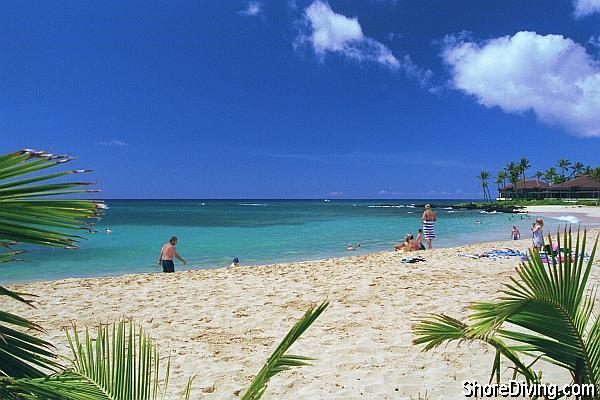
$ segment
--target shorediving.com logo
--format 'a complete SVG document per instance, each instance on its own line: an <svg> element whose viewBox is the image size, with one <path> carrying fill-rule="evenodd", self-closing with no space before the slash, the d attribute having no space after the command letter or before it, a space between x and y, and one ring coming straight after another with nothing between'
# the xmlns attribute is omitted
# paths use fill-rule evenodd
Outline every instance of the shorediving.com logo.
<svg viewBox="0 0 600 400"><path fill-rule="evenodd" d="M463 383L463 394L468 398L503 397L523 397L527 398L536 397L546 398L550 400L558 399L560 397L567 397L571 396L578 397L589 397L594 398L596 395L596 390L594 384L568 385L542 384L528 384L524 382L513 380L503 384L481 384L475 381L465 380Z"/></svg>

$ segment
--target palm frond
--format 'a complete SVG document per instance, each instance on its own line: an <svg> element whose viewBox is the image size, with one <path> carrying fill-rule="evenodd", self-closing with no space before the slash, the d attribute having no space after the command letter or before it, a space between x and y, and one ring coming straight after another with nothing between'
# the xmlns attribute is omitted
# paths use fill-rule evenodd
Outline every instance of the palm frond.
<svg viewBox="0 0 600 400"><path fill-rule="evenodd" d="M506 347L515 355L521 354L548 361L569 371L575 383L590 383L596 385L600 382L600 320L593 312L595 304L596 290L587 287L598 244L598 237L594 242L588 262L585 252L588 232L574 234L565 228L561 238L560 231L557 235L557 251L553 250L552 238L548 237L549 247L544 262L537 249L532 249L526 260L516 270L516 275L505 286L500 297L493 302L482 302L471 305L470 326L453 319L439 317L421 322L414 330L418 337L415 343L426 344L426 351L444 342L457 339L483 340L489 343L496 340L505 339L512 344ZM506 329L505 324L516 326L519 330ZM501 353L510 359L510 354ZM519 366L520 373L524 367Z"/></svg>
<svg viewBox="0 0 600 400"><path fill-rule="evenodd" d="M416 337L413 343L417 345L425 344L423 351L427 351L435 348L443 344L454 341L463 342L471 342L477 340L481 340L495 348L497 353L490 376L490 382L495 376L497 383L500 378L501 355L511 361L516 374L521 374L529 383L538 381L538 377L532 369L522 361L518 354L520 352L525 352L532 349L520 348L516 349L506 343L498 337L494 336L487 337L483 339L476 339L471 336L469 332L469 326L459 320L443 314L436 314L425 319L414 325L413 332Z"/></svg>
<svg viewBox="0 0 600 400"><path fill-rule="evenodd" d="M241 400L257 400L261 398L267 387L269 380L274 376L281 372L286 371L292 368L309 365L308 361L313 360L307 357L287 354L289 349L315 320L319 317L324 310L328 307L329 303L325 301L319 305L313 305L296 324L295 324L275 350L255 378L243 396Z"/></svg>
<svg viewBox="0 0 600 400"><path fill-rule="evenodd" d="M79 230L88 229L85 219L98 218L104 206L103 202L88 200L50 200L49 197L70 194L96 192L96 190L82 189L81 188L95 183L88 182L44 183L47 181L70 175L89 172L89 170L68 170L50 174L29 176L21 179L16 178L37 173L42 170L69 162L73 158L29 150L24 150L0 156L0 245L8 245L16 242L58 247L73 247L82 237L68 232L68 230ZM1 260L13 257L5 254Z"/></svg>
<svg viewBox="0 0 600 400"><path fill-rule="evenodd" d="M98 218L104 207L103 202L88 200L51 199L47 197L92 191L80 188L92 183L86 182L46 183L54 179L87 172L89 170L70 170L47 174L42 173L43 170L69 162L72 158L31 150L23 150L0 156L0 263L4 264L16 260L23 251L12 249L15 244L26 243L57 247L74 247L81 237L68 231L86 229L89 218ZM10 398L9 396L20 396L19 392L11 392L8 379L29 379L40 378L61 369L49 343L32 336L28 332L38 333L42 330L40 326L16 315L0 310L0 377L4 377L0 388L1 398ZM13 292L0 286L0 295L31 305L31 296Z"/></svg>
<svg viewBox="0 0 600 400"><path fill-rule="evenodd" d="M42 327L22 317L0 310L0 377L40 377L45 375L49 372L60 370L57 358L53 353L51 344L27 333L25 331L42 332ZM0 296L8 297L26 304L31 305L31 301L23 294L14 292L0 286Z"/></svg>

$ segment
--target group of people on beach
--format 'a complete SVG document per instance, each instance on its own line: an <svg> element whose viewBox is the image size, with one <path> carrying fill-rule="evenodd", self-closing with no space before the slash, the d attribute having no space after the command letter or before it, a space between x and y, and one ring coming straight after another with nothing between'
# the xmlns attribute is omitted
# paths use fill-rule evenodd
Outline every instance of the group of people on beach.
<svg viewBox="0 0 600 400"><path fill-rule="evenodd" d="M423 228L418 230L417 238L415 240L413 235L409 233L406 234L403 242L394 246L395 251L402 251L407 252L414 251L425 250L426 248L423 242L425 240L428 249L432 249L432 241L435 237L435 222L437 219L436 213L432 209L430 204L427 204L421 218Z"/></svg>
<svg viewBox="0 0 600 400"><path fill-rule="evenodd" d="M408 252L428 249L432 249L432 242L435 237L435 223L438 217L429 204L427 204L421 218L422 228L418 230L416 240L412 234L408 233L404 236L404 241L394 246L395 251L399 251ZM176 252L177 237L173 236L162 246L158 261L159 266L163 267L163 272L169 273L174 272L174 258L178 258L185 266L188 263ZM543 232L544 222L542 218L537 218L531 227L534 245L538 250L542 250L544 245ZM518 228L514 225L510 236L515 240L519 240L521 235ZM239 259L235 258L230 266L239 266ZM353 246L349 244L347 250L354 250ZM358 248L361 245L357 244Z"/></svg>

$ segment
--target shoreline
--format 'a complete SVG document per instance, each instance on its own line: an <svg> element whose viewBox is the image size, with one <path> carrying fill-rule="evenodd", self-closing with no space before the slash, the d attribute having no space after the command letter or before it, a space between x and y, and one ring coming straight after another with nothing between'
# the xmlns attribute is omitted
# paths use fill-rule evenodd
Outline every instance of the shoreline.
<svg viewBox="0 0 600 400"><path fill-rule="evenodd" d="M600 207L595 206L573 205L541 205L537 206L526 206L518 212L524 213L535 214L552 218L565 217L565 222L570 222L566 217L576 218L572 223L583 225L589 224L594 225L600 224Z"/></svg>
<svg viewBox="0 0 600 400"><path fill-rule="evenodd" d="M313 261L178 272L174 274L153 273L94 278L71 278L63 280L10 285L13 289L38 295L35 309L13 302L7 302L7 311L32 319L47 330L41 336L56 345L59 354L69 354L63 328L75 323L80 328L125 318L141 323L158 343L161 354L171 356L173 390L183 388L189 376L199 373L193 384L192 399L240 399L234 394L247 385L287 331L311 304L327 299L332 304L292 349L294 353L316 358L309 367L282 373L271 382L263 399L294 398L337 399L360 398L422 398L426 392L429 399L462 398L462 381L467 378L487 383L494 356L494 351L478 343L460 346L453 344L425 353L412 344L412 324L430 313L442 313L461 318L467 315L466 307L472 302L492 300L520 262L516 256L497 260L459 257L458 252L475 253L504 248L528 249L532 242L529 238L516 241L494 241L408 253L382 252ZM571 379L550 369L544 369L545 376L557 383L566 383ZM406 265L400 261L408 255L424 257L427 261ZM592 272L592 279L600 279L600 272L596 267ZM202 388L214 387L214 394L202 393ZM600 231L596 229L589 232L594 238Z"/></svg>

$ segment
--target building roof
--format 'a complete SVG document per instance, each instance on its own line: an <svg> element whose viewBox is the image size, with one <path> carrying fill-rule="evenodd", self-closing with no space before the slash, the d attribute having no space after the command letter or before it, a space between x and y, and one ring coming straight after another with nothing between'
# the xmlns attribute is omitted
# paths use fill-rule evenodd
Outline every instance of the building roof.
<svg viewBox="0 0 600 400"><path fill-rule="evenodd" d="M580 175L580 176L560 184L552 185L549 190L598 190L600 187L600 182L594 180L588 175Z"/></svg>
<svg viewBox="0 0 600 400"><path fill-rule="evenodd" d="M516 190L529 189L544 189L549 187L550 186L546 183L542 181L538 180L526 180L525 182L521 181L517 182L515 186ZM511 184L506 187L507 190L513 190L513 185Z"/></svg>

